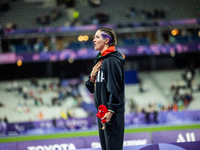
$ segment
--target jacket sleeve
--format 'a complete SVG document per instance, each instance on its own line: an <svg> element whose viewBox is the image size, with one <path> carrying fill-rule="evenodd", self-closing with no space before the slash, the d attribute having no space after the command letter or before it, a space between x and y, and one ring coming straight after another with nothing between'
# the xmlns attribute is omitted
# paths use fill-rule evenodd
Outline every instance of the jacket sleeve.
<svg viewBox="0 0 200 150"><path fill-rule="evenodd" d="M94 93L94 81L93 83L90 79L90 75L89 78L86 82L85 85L90 92L90 93Z"/></svg>
<svg viewBox="0 0 200 150"><path fill-rule="evenodd" d="M124 105L124 100L121 95L125 93L124 92L122 88L123 87L125 86L121 84L124 84L124 70L123 65L120 60L112 57L112 58L109 59L105 61L105 64L103 64L103 69L105 78L105 82L107 90L109 94L108 109L114 111L121 105Z"/></svg>

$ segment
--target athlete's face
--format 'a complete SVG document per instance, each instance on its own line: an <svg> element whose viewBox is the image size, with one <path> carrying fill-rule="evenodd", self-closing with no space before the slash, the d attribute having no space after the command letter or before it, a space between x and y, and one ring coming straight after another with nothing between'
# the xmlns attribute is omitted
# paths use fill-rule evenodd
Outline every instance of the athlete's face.
<svg viewBox="0 0 200 150"><path fill-rule="evenodd" d="M94 42L94 46L95 50L97 50L101 52L102 51L105 49L105 41L102 36L101 33L103 33L99 30L98 30L95 35L93 42Z"/></svg>

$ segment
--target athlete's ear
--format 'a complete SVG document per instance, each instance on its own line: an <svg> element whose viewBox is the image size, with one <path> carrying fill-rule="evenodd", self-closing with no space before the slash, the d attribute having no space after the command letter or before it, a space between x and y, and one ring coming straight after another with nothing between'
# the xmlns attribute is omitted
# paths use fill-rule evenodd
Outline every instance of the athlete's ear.
<svg viewBox="0 0 200 150"><path fill-rule="evenodd" d="M106 45L107 44L109 43L109 38L107 38L104 40Z"/></svg>

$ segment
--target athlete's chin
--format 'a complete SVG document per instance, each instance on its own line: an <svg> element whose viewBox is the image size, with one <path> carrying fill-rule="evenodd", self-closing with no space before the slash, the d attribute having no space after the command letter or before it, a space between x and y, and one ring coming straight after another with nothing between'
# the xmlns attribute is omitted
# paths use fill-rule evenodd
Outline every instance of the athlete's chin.
<svg viewBox="0 0 200 150"><path fill-rule="evenodd" d="M96 47L94 47L95 50L100 50Z"/></svg>

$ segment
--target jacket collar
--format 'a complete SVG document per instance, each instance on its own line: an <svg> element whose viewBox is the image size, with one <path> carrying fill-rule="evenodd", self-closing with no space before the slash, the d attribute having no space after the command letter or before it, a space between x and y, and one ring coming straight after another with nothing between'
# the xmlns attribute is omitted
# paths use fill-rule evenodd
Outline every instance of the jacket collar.
<svg viewBox="0 0 200 150"><path fill-rule="evenodd" d="M104 50L101 54L101 56L104 56L110 53L115 51L115 47L114 46L110 46L108 49Z"/></svg>

